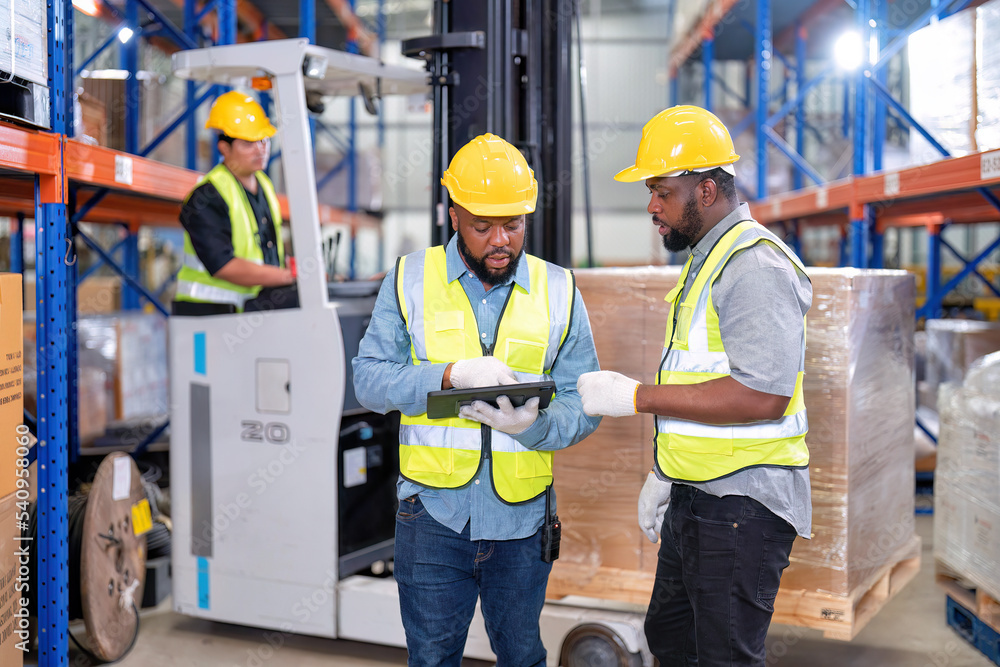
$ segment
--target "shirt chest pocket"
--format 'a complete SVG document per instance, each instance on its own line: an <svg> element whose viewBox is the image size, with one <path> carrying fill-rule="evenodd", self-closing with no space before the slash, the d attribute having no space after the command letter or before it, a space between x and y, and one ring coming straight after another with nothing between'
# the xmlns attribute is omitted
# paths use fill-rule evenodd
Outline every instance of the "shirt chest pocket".
<svg viewBox="0 0 1000 667"><path fill-rule="evenodd" d="M434 313L434 348L439 359L463 359L467 357L465 350L465 313L461 311L440 311Z"/></svg>

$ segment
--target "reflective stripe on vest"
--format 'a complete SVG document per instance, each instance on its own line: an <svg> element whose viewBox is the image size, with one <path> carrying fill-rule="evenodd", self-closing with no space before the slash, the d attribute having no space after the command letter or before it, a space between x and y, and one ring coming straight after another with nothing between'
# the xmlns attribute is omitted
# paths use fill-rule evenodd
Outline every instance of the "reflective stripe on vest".
<svg viewBox="0 0 1000 667"><path fill-rule="evenodd" d="M198 181L196 188L206 182L211 182L227 205L231 224L231 237L235 257L263 265L263 253L259 242L257 220L244 188L224 164L219 164ZM261 287L244 287L212 276L198 258L189 235L185 230L183 263L179 272L175 300L232 304L241 310L245 302L258 294ZM278 249L279 261L283 266L284 254L282 237L280 208L273 185L264 172L256 172L256 177L270 209Z"/></svg>
<svg viewBox="0 0 1000 667"><path fill-rule="evenodd" d="M809 454L805 442L808 423L802 392L805 352L803 343L800 353L795 388L782 419L771 421L719 426L660 416L656 417L656 467L665 476L676 481L706 481L726 476L744 468L761 465L799 467L808 466ZM743 221L725 233L712 249L683 300L680 299L689 276L692 258L685 264L677 286L665 297L671 304L660 367L656 376L656 383L673 385L694 384L731 375L731 370L721 337L718 314L712 301L712 288L726 264L735 253L759 243L770 243L786 255L803 276L805 271L797 256L779 239L754 221Z"/></svg>
<svg viewBox="0 0 1000 667"><path fill-rule="evenodd" d="M474 311L459 280L447 281L446 248L438 246L400 258L396 270L397 301L411 341L411 359L415 366L424 363L447 363L485 355ZM568 332L575 286L571 272L529 255L522 256L529 269L530 293L514 283L498 325L492 354L512 368L520 381L528 382L546 379ZM470 482L477 474L483 454L482 428L478 422L461 419L430 420L424 415L400 417L400 466L403 477L430 488L457 488ZM552 481L552 453L526 449L508 434L490 430L493 486L500 498L509 503L525 502L539 496Z"/></svg>

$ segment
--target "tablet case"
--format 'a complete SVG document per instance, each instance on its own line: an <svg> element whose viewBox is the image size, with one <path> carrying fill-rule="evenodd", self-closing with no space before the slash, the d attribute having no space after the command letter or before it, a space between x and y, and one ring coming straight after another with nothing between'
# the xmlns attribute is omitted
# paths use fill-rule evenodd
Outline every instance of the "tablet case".
<svg viewBox="0 0 1000 667"><path fill-rule="evenodd" d="M497 397L504 395L509 398L513 406L519 407L532 397L539 397L539 409L547 408L556 389L554 381L535 382L466 389L452 389L427 392L427 416L431 419L437 419L457 417L460 408L476 400L483 400L495 407Z"/></svg>

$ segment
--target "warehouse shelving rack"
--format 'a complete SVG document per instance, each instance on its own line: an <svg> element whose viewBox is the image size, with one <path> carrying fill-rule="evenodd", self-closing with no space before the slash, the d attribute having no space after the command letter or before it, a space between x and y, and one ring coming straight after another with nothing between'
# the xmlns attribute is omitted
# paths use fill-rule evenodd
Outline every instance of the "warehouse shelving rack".
<svg viewBox="0 0 1000 667"><path fill-rule="evenodd" d="M782 225L799 251L799 229L805 225L839 225L845 232L841 265L877 268L882 267L882 238L886 228L923 226L929 231L926 297L917 314L919 318L941 316L943 298L969 276L976 276L999 298L1000 288L979 271L979 265L1000 247L1000 237L971 259L964 256L942 238L941 231L948 225L1000 220L1000 199L995 191L1000 184L1000 151L990 151L954 158L906 110L886 87L886 64L906 45L907 37L934 19L946 18L974 4L971 0L942 0L931 5L905 29L891 35L887 28L888 0L856 0L855 23L864 45L873 37L879 45L876 58L853 74L849 92L845 89L844 126L851 135L854 152L852 176L826 184L802 156L804 131L808 127L802 104L812 89L835 74L832 64L812 79L805 79L806 25L841 2L818 0L786 31L794 40L794 57L783 56L774 45L783 39L772 39L771 0L755 0L756 24L745 27L754 33L753 106L733 132L735 137L753 125L756 135L757 189L752 211L761 223ZM705 71L703 104L712 108L713 35L722 21L730 22L738 4L735 0L712 0L695 30L672 49L670 63L671 87L675 92L678 69L700 48ZM926 138L943 155L940 161L893 171L882 170L882 148L890 112L898 121ZM794 165L792 193L771 194L766 183L769 146L774 146ZM774 112L770 92L771 62L779 58L793 74L795 95L791 100L785 84L780 106ZM961 271L946 281L942 280L942 250L948 250L962 262ZM793 113L794 146L776 133L775 124ZM816 185L802 190L806 178Z"/></svg>
<svg viewBox="0 0 1000 667"><path fill-rule="evenodd" d="M73 6L71 0L47 0L47 14L51 131L39 131L0 121L0 214L19 220L11 238L11 271L23 271L23 224L28 217L35 217L36 317L38 390L37 443L31 454L38 464L37 588L31 591L38 599L39 665L68 665L68 465L79 453L74 423L76 394L76 287L78 280L74 246L76 238L85 243L124 280L122 308L139 308L141 296L166 316L166 310L140 281L137 233L140 226L178 226L179 206L200 175L193 170L149 160L145 156L178 127L187 126L187 165L193 168L196 151L195 110L221 90L217 87L189 88L188 108L146 147L139 147L138 88L138 38L133 38L122 47L121 67L133 74L126 82L126 99L136 102L124 105L127 152L69 140L72 126L73 56ZM194 0L173 0L184 9L185 30L176 29L148 0L127 0L123 12L101 0L98 15L117 24L115 33L83 62L88 64L115 41L119 27L131 26L135 33L167 50L237 42L237 19L250 31L250 39L284 37L251 3L234 0L211 0L196 10ZM363 213L320 205L320 223L349 225L352 241L358 228L378 227L378 221ZM105 250L76 226L83 221L121 225L129 232L113 249ZM300 32L315 41L316 20L313 0L300 0ZM349 25L358 21L348 0L326 0ZM345 166L355 173L353 105ZM368 32L358 22L351 34L362 38L363 52L371 49ZM139 8L155 17L155 26L139 27ZM140 451L166 427L165 423L140 446ZM284 217L288 217L288 201L280 195ZM113 257L120 251L122 262Z"/></svg>

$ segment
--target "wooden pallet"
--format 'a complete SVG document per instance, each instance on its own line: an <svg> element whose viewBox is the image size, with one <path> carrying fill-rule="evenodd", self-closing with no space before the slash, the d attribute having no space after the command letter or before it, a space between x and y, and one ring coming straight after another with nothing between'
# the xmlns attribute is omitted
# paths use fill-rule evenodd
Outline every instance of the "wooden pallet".
<svg viewBox="0 0 1000 667"><path fill-rule="evenodd" d="M916 575L920 567L921 542L919 536L915 536L888 559L886 565L848 596L838 596L806 590L788 590L782 586L775 602L774 623L819 629L830 639L851 640L883 606ZM596 568L575 564L558 564L549 581L547 595L548 599L559 599L573 595L647 605L649 601L655 573L602 567Z"/></svg>
<svg viewBox="0 0 1000 667"><path fill-rule="evenodd" d="M914 537L894 553L892 558L866 582L845 597L805 590L791 591L780 588L776 601L772 622L822 630L826 638L850 641L899 590L915 577L920 568L921 554L921 541L918 535Z"/></svg>
<svg viewBox="0 0 1000 667"><path fill-rule="evenodd" d="M961 575L939 561L935 562L935 578L938 585L955 601L975 614L979 620L996 632L1000 634L1000 600L990 595L967 580Z"/></svg>

